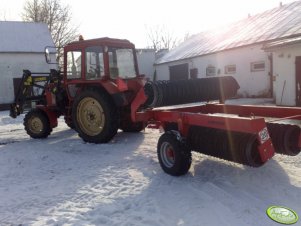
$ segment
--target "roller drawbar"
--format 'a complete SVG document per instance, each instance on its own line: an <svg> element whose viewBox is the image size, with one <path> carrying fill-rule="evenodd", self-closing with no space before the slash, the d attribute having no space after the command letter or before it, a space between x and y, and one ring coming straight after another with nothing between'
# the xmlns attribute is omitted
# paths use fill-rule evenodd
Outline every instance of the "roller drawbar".
<svg viewBox="0 0 301 226"><path fill-rule="evenodd" d="M223 101L230 98L236 96L238 88L240 88L236 80L231 76L225 76L221 77L204 78L186 80L166 81L161 81L149 82L145 84L144 89L145 93L148 98L145 104L146 107L153 107L168 106L182 104L214 100L219 100Z"/></svg>

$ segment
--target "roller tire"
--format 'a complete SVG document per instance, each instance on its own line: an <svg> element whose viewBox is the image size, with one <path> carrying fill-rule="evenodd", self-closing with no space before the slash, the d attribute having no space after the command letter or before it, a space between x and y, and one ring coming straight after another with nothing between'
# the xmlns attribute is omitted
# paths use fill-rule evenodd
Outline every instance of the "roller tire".
<svg viewBox="0 0 301 226"><path fill-rule="evenodd" d="M242 145L241 144L241 149L244 150L243 153L243 164L253 167L259 167L263 165L264 163L261 159L260 154L258 150L259 142L258 144L257 138L255 135L245 134L243 134L242 140L244 141Z"/></svg>
<svg viewBox="0 0 301 226"><path fill-rule="evenodd" d="M300 135L300 129L298 126L294 125L288 125L286 128L284 136L284 146L285 154L291 156L295 156L299 154L300 152L299 143L298 143Z"/></svg>
<svg viewBox="0 0 301 226"><path fill-rule="evenodd" d="M46 113L41 110L37 109L32 109L32 110L28 112L25 116L23 124L28 135L33 138L36 139L40 139L47 138L50 134L52 131L52 129L50 125L50 122Z"/></svg>
<svg viewBox="0 0 301 226"><path fill-rule="evenodd" d="M157 149L157 153L160 165L164 172L170 175L175 176L179 176L184 175L188 172L191 165L192 158L190 149L183 143L177 139L176 135L171 132L165 132L160 138L158 142ZM169 151L172 152L171 156L167 156Z"/></svg>
<svg viewBox="0 0 301 226"><path fill-rule="evenodd" d="M72 110L72 115L75 128L79 135L85 142L94 143L106 143L110 141L117 133L118 128L119 124L119 115L116 107L113 101L107 94L97 90L88 89L83 91L75 98Z"/></svg>

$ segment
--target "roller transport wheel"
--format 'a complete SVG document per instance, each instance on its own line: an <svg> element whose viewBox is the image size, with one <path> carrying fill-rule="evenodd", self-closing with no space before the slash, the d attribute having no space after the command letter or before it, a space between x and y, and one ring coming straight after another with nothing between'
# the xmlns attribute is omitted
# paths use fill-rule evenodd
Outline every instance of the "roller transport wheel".
<svg viewBox="0 0 301 226"><path fill-rule="evenodd" d="M165 129L165 132L173 130L178 131L178 124L176 123L166 123L165 126L164 131Z"/></svg>
<svg viewBox="0 0 301 226"><path fill-rule="evenodd" d="M28 112L25 116L23 125L24 125L26 131L29 136L36 139L47 138L50 134L52 131L48 117L47 117L46 113L41 110L37 109L32 109L32 110Z"/></svg>
<svg viewBox="0 0 301 226"><path fill-rule="evenodd" d="M79 135L85 142L96 143L105 143L110 141L116 134L118 129L119 121L119 117L117 109L114 102L110 98L107 94L100 91L90 89L82 91L75 99L73 107L72 112L73 121L75 128Z"/></svg>
<svg viewBox="0 0 301 226"><path fill-rule="evenodd" d="M160 138L158 142L157 149L157 153L160 165L164 172L173 176L179 176L183 175L187 173L191 165L192 158L190 149L181 141L176 137L178 136L171 131L163 134Z"/></svg>

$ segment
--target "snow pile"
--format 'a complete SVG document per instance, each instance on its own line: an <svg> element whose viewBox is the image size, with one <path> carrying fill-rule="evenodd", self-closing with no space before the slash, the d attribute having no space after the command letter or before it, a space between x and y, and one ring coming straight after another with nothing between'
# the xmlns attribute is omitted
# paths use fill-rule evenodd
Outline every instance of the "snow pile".
<svg viewBox="0 0 301 226"><path fill-rule="evenodd" d="M119 132L112 142L100 145L84 143L73 130L69 129L60 118L59 125L47 139L37 140L29 138L23 128L22 121L22 116L15 120L9 118L8 112L0 112L0 225L163 225L202 225L257 226L278 225L267 217L265 211L270 205L282 205L292 208L301 216L301 155L294 157L277 155L261 168L251 168L202 155L197 153L193 153L193 164L188 174L182 177L172 177L164 173L159 166L156 154L156 146L160 133L156 130L147 129L143 133L134 134Z"/></svg>

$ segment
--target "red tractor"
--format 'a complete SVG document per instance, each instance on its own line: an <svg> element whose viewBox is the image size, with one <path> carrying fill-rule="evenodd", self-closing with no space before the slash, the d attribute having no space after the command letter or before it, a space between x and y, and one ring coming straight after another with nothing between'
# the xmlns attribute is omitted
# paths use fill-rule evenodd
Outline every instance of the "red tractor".
<svg viewBox="0 0 301 226"><path fill-rule="evenodd" d="M144 86L145 82L144 76L139 75L135 50L135 45L126 40L105 38L101 38L90 40L82 40L70 43L64 47L64 63L62 75L60 71L52 70L44 76L39 73L32 73L28 70L24 70L23 76L15 101L11 106L10 116L15 117L22 113L24 104L29 101L37 105L26 114L24 120L24 124L26 132L33 138L46 138L57 125L57 117L64 116L66 124L76 130L81 138L86 142L101 143L110 141L114 136L119 128L128 132L139 132L144 128L144 124L140 121L135 123L131 121L131 110L130 106L138 91ZM49 50L45 57L49 60Z"/></svg>
<svg viewBox="0 0 301 226"><path fill-rule="evenodd" d="M25 129L32 138L45 138L50 134L53 128L57 126L57 117L64 116L66 124L76 130L81 138L86 142L101 143L110 141L115 135L118 129L129 132L139 132L147 125L152 128L161 128L166 132L160 137L157 148L158 157L161 167L166 173L178 176L187 173L191 164L191 151L195 151L230 161L256 167L261 166L276 153L294 156L300 153L301 147L301 130L299 125L283 123L287 118L301 121L300 108L294 108L270 106L240 106L223 104L224 100L235 96L240 86L232 76L217 76L204 78L173 81L164 81L146 82L144 76L139 75L135 49L134 45L126 40L101 38L99 39L73 42L64 47L64 66L62 76L60 71L52 70L47 75L43 75L24 70L22 81L14 102L11 106L10 116L16 117L23 112L23 106L28 101L35 104L24 118ZM198 102L198 105L155 109L155 107L175 105ZM207 103L218 99L221 103Z"/></svg>

